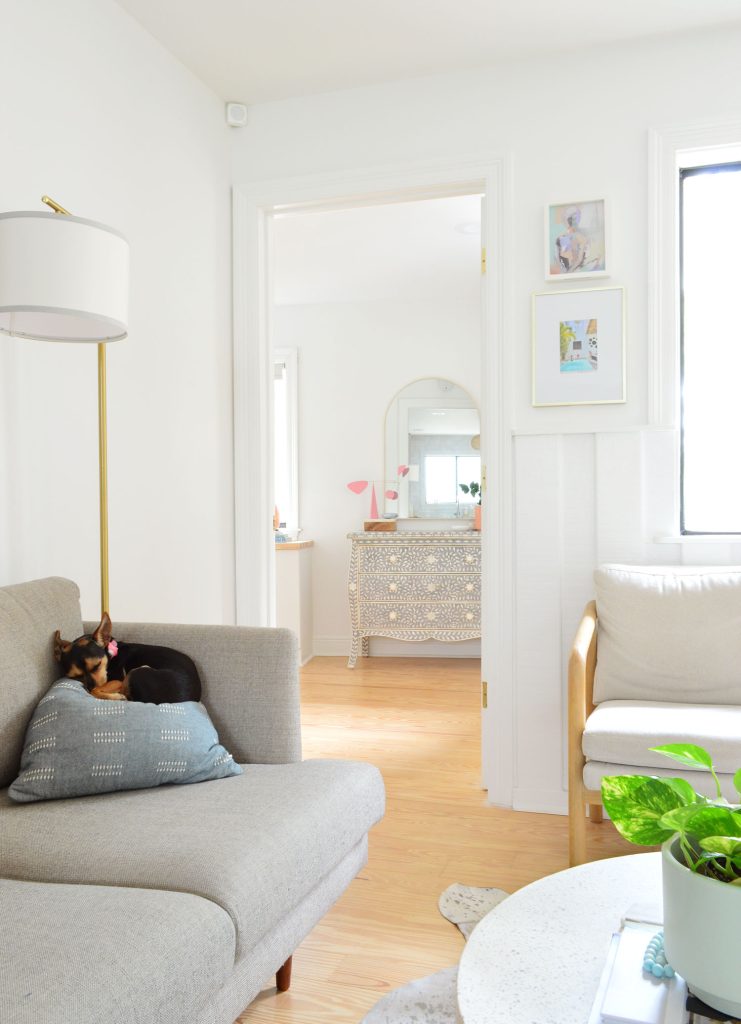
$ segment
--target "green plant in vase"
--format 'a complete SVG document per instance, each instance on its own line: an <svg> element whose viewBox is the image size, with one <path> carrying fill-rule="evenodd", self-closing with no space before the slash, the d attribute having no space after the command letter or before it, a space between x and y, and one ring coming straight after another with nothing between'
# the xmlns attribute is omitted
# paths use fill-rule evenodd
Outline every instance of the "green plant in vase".
<svg viewBox="0 0 741 1024"><path fill-rule="evenodd" d="M692 769L710 772L715 782L717 798L710 800L696 792L689 782L681 778L664 778L641 776L607 776L602 781L602 793L604 806L619 832L630 842L646 846L659 845L676 835L684 862L690 870L724 882L741 885L741 806L732 806L722 797L720 783L710 755L701 747L691 744L669 744L650 748ZM734 777L734 785L741 795L741 768Z"/></svg>
<svg viewBox="0 0 741 1024"><path fill-rule="evenodd" d="M461 491L465 494L470 494L471 498L476 502L473 509L474 517L474 530L481 530L481 498L482 494L480 482L473 481L469 484L459 484Z"/></svg>
<svg viewBox="0 0 741 1024"><path fill-rule="evenodd" d="M630 842L644 846L662 845L662 862L665 952L672 966L683 976L691 991L712 1007L737 1017L741 1015L741 857L741 805L724 800L717 769L705 748L689 743L663 745L650 748L693 770L711 773L716 794L710 799L697 792L686 779L635 775L608 776L602 779L603 805L619 832ZM734 787L741 797L741 768L733 776Z"/></svg>
<svg viewBox="0 0 741 1024"><path fill-rule="evenodd" d="M464 494L469 494L475 502L478 494L478 499L476 503L480 505L481 503L480 483L474 481L469 484L458 484Z"/></svg>

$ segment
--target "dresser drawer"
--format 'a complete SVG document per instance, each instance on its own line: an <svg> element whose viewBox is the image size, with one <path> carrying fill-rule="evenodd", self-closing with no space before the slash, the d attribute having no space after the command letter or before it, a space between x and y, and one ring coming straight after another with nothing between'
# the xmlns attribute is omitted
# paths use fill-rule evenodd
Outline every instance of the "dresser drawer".
<svg viewBox="0 0 741 1024"><path fill-rule="evenodd" d="M359 545L359 573L397 573L411 572L434 573L479 573L481 568L481 557L480 544L464 543L436 544L411 544L378 542Z"/></svg>
<svg viewBox="0 0 741 1024"><path fill-rule="evenodd" d="M427 573L401 574L387 573L383 574L363 574L359 580L360 601L417 602L478 602L480 598L481 583L479 575L453 574L435 574Z"/></svg>
<svg viewBox="0 0 741 1024"><path fill-rule="evenodd" d="M463 603L457 604L411 603L395 605L389 603L363 604L360 609L360 629L369 629L434 631L445 630L480 630L480 605L473 603L469 605Z"/></svg>

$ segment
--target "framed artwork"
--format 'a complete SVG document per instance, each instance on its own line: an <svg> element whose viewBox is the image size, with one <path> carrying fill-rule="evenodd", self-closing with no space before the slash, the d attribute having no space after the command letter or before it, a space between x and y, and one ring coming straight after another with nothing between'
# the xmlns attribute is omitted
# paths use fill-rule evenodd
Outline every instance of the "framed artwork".
<svg viewBox="0 0 741 1024"><path fill-rule="evenodd" d="M625 308L624 287L538 293L533 295L532 316L532 405L543 406L620 403L625 402L625 357L624 334Z"/></svg>
<svg viewBox="0 0 741 1024"><path fill-rule="evenodd" d="M587 201L551 204L546 207L545 222L546 246L546 279L559 280L568 277L591 278L608 276L606 266L606 230L605 199Z"/></svg>

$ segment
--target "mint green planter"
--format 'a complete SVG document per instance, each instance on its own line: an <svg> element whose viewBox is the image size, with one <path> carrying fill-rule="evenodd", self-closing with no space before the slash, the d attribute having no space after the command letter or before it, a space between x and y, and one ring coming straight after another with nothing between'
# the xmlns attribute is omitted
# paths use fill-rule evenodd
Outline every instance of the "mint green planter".
<svg viewBox="0 0 741 1024"><path fill-rule="evenodd" d="M668 962L684 978L692 992L709 1005L734 1017L741 1017L741 886L731 885L693 872L676 858L681 856L678 838L672 837L662 845L663 902L664 910L664 945Z"/></svg>

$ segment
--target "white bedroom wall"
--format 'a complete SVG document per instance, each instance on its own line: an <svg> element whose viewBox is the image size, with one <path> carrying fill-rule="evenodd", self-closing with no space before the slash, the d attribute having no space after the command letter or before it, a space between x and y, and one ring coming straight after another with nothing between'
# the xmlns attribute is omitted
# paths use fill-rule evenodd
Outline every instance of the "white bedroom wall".
<svg viewBox="0 0 741 1024"><path fill-rule="evenodd" d="M113 619L234 622L231 385L229 130L224 123L223 103L111 0L33 0L0 0L4 49L0 67L0 136L2 140L0 210L41 209L40 196L47 192L76 214L105 222L124 232L131 245L130 338L108 348L111 608ZM81 584L83 612L91 617L99 612L96 375L95 347L51 345L0 338L0 584L55 574L69 576Z"/></svg>
<svg viewBox="0 0 741 1024"><path fill-rule="evenodd" d="M565 670L568 648L582 608L592 593L591 572L600 561L672 562L741 560L741 547L655 545L657 534L672 531L672 432L647 429L648 272L648 129L711 119L739 110L741 32L723 31L678 36L563 54L472 73L435 77L253 107L248 129L233 140L233 171L235 183L393 165L511 156L513 180L511 208L515 228L504 272L514 334L505 340L514 350L512 438L515 468L516 658L514 733L514 805L525 809L566 810L564 730ZM547 202L603 197L609 201L612 229L609 241L610 278L592 285L625 285L627 298L628 399L625 405L585 408L534 409L530 404L530 299L532 292L554 289L543 280L543 209Z"/></svg>
<svg viewBox="0 0 741 1024"><path fill-rule="evenodd" d="M345 486L353 479L384 479L384 419L389 402L402 387L421 377L442 377L461 385L480 404L480 314L476 304L443 296L434 301L328 303L276 307L273 323L275 345L299 349L300 502L303 536L314 541L312 556L313 589L314 654L348 656L351 636L347 590L350 544L346 534L362 528L362 521L369 516L370 490L356 496ZM450 645L432 642L420 646L378 639L371 642L371 652L409 656L424 654L478 656L478 642ZM383 509L383 497L377 487L379 509Z"/></svg>

